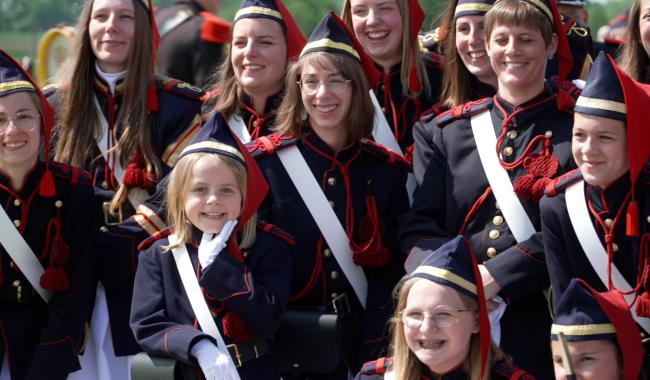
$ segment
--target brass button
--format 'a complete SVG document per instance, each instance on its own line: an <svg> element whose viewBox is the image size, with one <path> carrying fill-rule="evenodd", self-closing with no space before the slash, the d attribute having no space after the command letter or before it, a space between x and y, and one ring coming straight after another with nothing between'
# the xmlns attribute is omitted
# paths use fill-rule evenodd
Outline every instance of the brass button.
<svg viewBox="0 0 650 380"><path fill-rule="evenodd" d="M21 205L21 203L20 199L14 199L13 204L13 205L17 207Z"/></svg>
<svg viewBox="0 0 650 380"><path fill-rule="evenodd" d="M498 202L499 201L495 202L495 208L499 210L500 210L500 206Z"/></svg>
<svg viewBox="0 0 650 380"><path fill-rule="evenodd" d="M608 218L604 220L604 222L607 227L611 227L613 223L613 220L609 218Z"/></svg>
<svg viewBox="0 0 650 380"><path fill-rule="evenodd" d="M499 238L500 234L501 233L497 230L491 230L489 233L489 237L494 240L498 238Z"/></svg>
<svg viewBox="0 0 650 380"><path fill-rule="evenodd" d="M9 265L11 269L12 268L15 268L15 264L14 261L10 261Z"/></svg>
<svg viewBox="0 0 650 380"><path fill-rule="evenodd" d="M107 227L105 226L101 226L99 230L101 230L99 231L105 233L109 231Z"/></svg>
<svg viewBox="0 0 650 380"><path fill-rule="evenodd" d="M551 137L552 139L553 133L551 130L547 130L545 133L545 137L550 139Z"/></svg>
<svg viewBox="0 0 650 380"><path fill-rule="evenodd" d="M498 215L493 218L493 224L497 226L503 224L504 220L503 216Z"/></svg>
<svg viewBox="0 0 650 380"><path fill-rule="evenodd" d="M245 258L243 259L247 258L248 254L249 256L249 252L248 251L244 251L243 253L242 251L242 258Z"/></svg>
<svg viewBox="0 0 650 380"><path fill-rule="evenodd" d="M293 368L298 368L301 366L297 363L294 363L292 364Z"/></svg>
<svg viewBox="0 0 650 380"><path fill-rule="evenodd" d="M619 246L615 243L613 243L613 250L614 252L618 252L619 250Z"/></svg>
<svg viewBox="0 0 650 380"><path fill-rule="evenodd" d="M55 207L57 208L61 208L63 206L63 202L61 200L57 200L55 203Z"/></svg>
<svg viewBox="0 0 650 380"><path fill-rule="evenodd" d="M329 248L325 248L327 249L324 249L323 254L324 257L329 258L332 254L331 250Z"/></svg>
<svg viewBox="0 0 650 380"><path fill-rule="evenodd" d="M330 278L333 280L337 280L339 277L339 273L336 271L332 271L330 274Z"/></svg>
<svg viewBox="0 0 650 380"><path fill-rule="evenodd" d="M503 151L503 155L507 157L510 157L513 153L514 152L512 147L505 147Z"/></svg>
<svg viewBox="0 0 650 380"><path fill-rule="evenodd" d="M647 218L647 222L650 223L650 214Z"/></svg>
<svg viewBox="0 0 650 380"><path fill-rule="evenodd" d="M517 138L518 134L519 133L515 130L510 130L507 134L507 136L508 138L513 140L513 139Z"/></svg>
<svg viewBox="0 0 650 380"><path fill-rule="evenodd" d="M12 282L12 286L17 287L21 286L21 282L18 280L16 280Z"/></svg>
<svg viewBox="0 0 650 380"><path fill-rule="evenodd" d="M337 181L335 177L329 177L327 180L328 185L331 186L335 186L337 183Z"/></svg>
<svg viewBox="0 0 650 380"><path fill-rule="evenodd" d="M330 199L329 204L332 209L333 207L334 209L335 205L334 201L331 201Z"/></svg>
<svg viewBox="0 0 650 380"><path fill-rule="evenodd" d="M100 185L100 187L104 189L108 189L108 185L106 181L103 181Z"/></svg>
<svg viewBox="0 0 650 380"><path fill-rule="evenodd" d="M337 297L338 297L338 293L334 292L332 293L331 293L330 297L333 299Z"/></svg>
<svg viewBox="0 0 650 380"><path fill-rule="evenodd" d="M16 227L20 227L21 221L19 220L14 220L13 223Z"/></svg>
<svg viewBox="0 0 650 380"><path fill-rule="evenodd" d="M488 257L491 258L495 257L497 253L497 250L493 247L489 247L486 252Z"/></svg>

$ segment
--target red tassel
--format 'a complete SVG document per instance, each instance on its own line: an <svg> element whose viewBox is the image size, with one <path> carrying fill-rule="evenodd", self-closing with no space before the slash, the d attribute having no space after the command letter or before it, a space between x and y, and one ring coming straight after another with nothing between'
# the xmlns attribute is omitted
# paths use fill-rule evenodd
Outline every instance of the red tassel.
<svg viewBox="0 0 650 380"><path fill-rule="evenodd" d="M636 314L641 317L650 317L650 294L646 291L645 290L636 300L637 305L636 310Z"/></svg>
<svg viewBox="0 0 650 380"><path fill-rule="evenodd" d="M557 98L556 103L559 110L565 112L572 113L576 103L576 99L566 92L561 89L559 89L557 93Z"/></svg>
<svg viewBox="0 0 650 380"><path fill-rule="evenodd" d="M255 335L246 325L239 315L231 311L227 311L224 315L222 319L222 323L223 331L224 335L234 342L239 343L249 342L255 339Z"/></svg>
<svg viewBox="0 0 650 380"><path fill-rule="evenodd" d="M533 187L536 181L536 177L530 174L525 174L514 181L513 187L514 191L518 197L518 198L523 199L533 199Z"/></svg>
<svg viewBox="0 0 650 380"><path fill-rule="evenodd" d="M132 159L124 172L122 182L128 188L132 188L139 187L151 191L155 189L156 185L156 178L145 169L146 165L144 158L139 150Z"/></svg>
<svg viewBox="0 0 650 380"><path fill-rule="evenodd" d="M49 261L50 265L57 267L64 267L68 262L70 255L70 249L67 243L58 237L53 243L50 252Z"/></svg>
<svg viewBox="0 0 650 380"><path fill-rule="evenodd" d="M639 236L639 221L638 206L636 200L632 200L629 204L626 213L626 236L637 237Z"/></svg>
<svg viewBox="0 0 650 380"><path fill-rule="evenodd" d="M559 167L559 163L556 157L550 154L546 155L544 154L535 156L527 157L524 161L523 165L526 171L530 174L539 177L553 177L556 173Z"/></svg>
<svg viewBox="0 0 650 380"><path fill-rule="evenodd" d="M384 266L390 263L391 259L391 254L388 249L380 245L379 248L372 251L358 252L353 252L353 260L355 264L366 267L375 268L379 268Z"/></svg>
<svg viewBox="0 0 650 380"><path fill-rule="evenodd" d="M40 181L39 186L39 196L44 197L54 197L56 194L56 188L54 182L53 177L50 171L46 169L43 174Z"/></svg>
<svg viewBox="0 0 650 380"><path fill-rule="evenodd" d="M39 281L41 286L45 289L55 291L64 291L68 290L69 284L68 276L63 269L50 266L46 268L44 272Z"/></svg>
<svg viewBox="0 0 650 380"><path fill-rule="evenodd" d="M150 84L147 89L147 111L152 112L156 112L158 109L158 102L155 84Z"/></svg>
<svg viewBox="0 0 650 380"><path fill-rule="evenodd" d="M544 194L545 189L549 183L551 183L554 181L551 179L546 177L542 177L542 178L537 179L533 185L531 191L532 200L535 201L539 201L542 197Z"/></svg>

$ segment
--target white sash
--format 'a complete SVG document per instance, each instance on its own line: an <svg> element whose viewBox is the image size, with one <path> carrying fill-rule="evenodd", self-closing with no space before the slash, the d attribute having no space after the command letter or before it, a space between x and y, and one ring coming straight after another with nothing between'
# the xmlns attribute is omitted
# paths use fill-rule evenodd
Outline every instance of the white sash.
<svg viewBox="0 0 650 380"><path fill-rule="evenodd" d="M534 227L520 201L516 195L513 188L512 183L507 172L501 165L496 153L496 137L489 110L471 117L471 126L479 155L484 171L497 201L512 233L518 243L526 240L536 232Z"/></svg>
<svg viewBox="0 0 650 380"><path fill-rule="evenodd" d="M353 255L348 236L317 182L312 172L298 148L294 145L281 150L277 152L279 158L307 207L343 272L353 288L363 308L365 309L368 284L362 268L353 262Z"/></svg>
<svg viewBox="0 0 650 380"><path fill-rule="evenodd" d="M108 164L109 162L107 149L108 143L108 134L111 133L108 126L108 123L98 102L96 97L94 97L95 104L101 129L99 137L96 138L96 143L101 152L103 157ZM130 188L128 194L128 198L134 209L137 209L139 205L143 203L149 196L148 192L141 188ZM118 158L113 162L114 166L112 169L113 175L118 183L122 183L122 180L124 172ZM115 149L115 155L119 158L119 149Z"/></svg>
<svg viewBox="0 0 650 380"><path fill-rule="evenodd" d="M608 287L607 266L607 253L601 242L597 233L591 222L591 218L587 206L585 195L585 188L584 181L580 181L566 188L565 195L565 201L572 226L582 248L592 267L606 288ZM612 262L611 270L612 282L616 288L624 292L632 291L632 288ZM641 317L631 310L631 315L635 320L646 332L650 333L650 318ZM627 303L631 304L635 296L634 294L628 294L624 296Z"/></svg>
<svg viewBox="0 0 650 380"><path fill-rule="evenodd" d="M396 152L402 156L405 156L389 125L373 90L370 90L370 95L374 108L374 124L372 134L375 141ZM413 200L413 195L416 188L416 183L413 174L408 174L406 184L407 193L409 198L409 204L412 204Z"/></svg>
<svg viewBox="0 0 650 380"><path fill-rule="evenodd" d="M40 286L40 279L44 272L44 269L37 257L18 230L9 218L4 209L0 207L0 242L6 251L33 287L45 302L48 302L51 296L51 291L44 289Z"/></svg>
<svg viewBox="0 0 650 380"><path fill-rule="evenodd" d="M235 367L226 345L207 305L204 298L194 271L188 252L184 243L172 250L177 267L186 293L198 322L203 332L204 332L216 339L218 347L222 349L224 353L228 354L231 364ZM176 244L177 239L176 234L171 234L168 238L170 245Z"/></svg>
<svg viewBox="0 0 650 380"><path fill-rule="evenodd" d="M249 132L246 126L241 117L237 116L233 113L233 114L227 121L228 125L235 135L245 144L251 141L251 137Z"/></svg>

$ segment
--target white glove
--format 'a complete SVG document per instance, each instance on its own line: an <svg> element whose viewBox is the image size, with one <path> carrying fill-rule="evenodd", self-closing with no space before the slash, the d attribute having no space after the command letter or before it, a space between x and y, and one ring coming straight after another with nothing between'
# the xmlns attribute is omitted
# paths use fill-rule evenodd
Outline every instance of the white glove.
<svg viewBox="0 0 650 380"><path fill-rule="evenodd" d="M203 233L201 241L198 250L199 261L203 269L207 268L214 260L226 245L229 238L238 221L239 220L230 220L225 223L221 231L217 237L213 238L215 234Z"/></svg>
<svg viewBox="0 0 650 380"><path fill-rule="evenodd" d="M202 339L194 345L190 354L196 358L207 380L238 380L240 379L236 369L229 356L229 354L225 353L207 339Z"/></svg>

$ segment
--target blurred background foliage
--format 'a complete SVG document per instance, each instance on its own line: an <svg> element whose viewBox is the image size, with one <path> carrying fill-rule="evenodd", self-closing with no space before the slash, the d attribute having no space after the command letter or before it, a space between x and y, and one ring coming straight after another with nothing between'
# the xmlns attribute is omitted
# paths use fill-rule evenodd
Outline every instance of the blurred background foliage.
<svg viewBox="0 0 650 380"><path fill-rule="evenodd" d="M57 25L73 25L83 2L79 0L0 0L0 48L9 51L13 56L20 57L25 55L34 57L38 41L45 31ZM291 10L303 32L307 37L325 12L331 9L340 11L342 0L283 0L287 7ZM594 32L615 15L631 6L632 0L609 0L591 1L587 0L587 5L590 15L590 26ZM427 30L438 24L438 20L447 2L446 0L419 0L427 15L423 29ZM227 20L231 20L239 7L241 0L224 0L217 12L219 16ZM154 0L155 7L161 7L171 4L175 0Z"/></svg>

